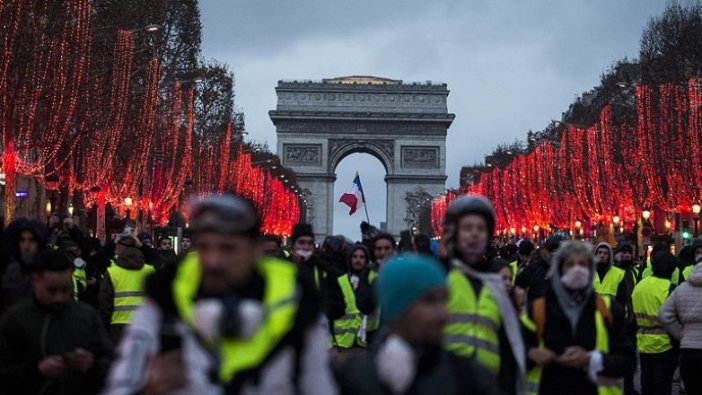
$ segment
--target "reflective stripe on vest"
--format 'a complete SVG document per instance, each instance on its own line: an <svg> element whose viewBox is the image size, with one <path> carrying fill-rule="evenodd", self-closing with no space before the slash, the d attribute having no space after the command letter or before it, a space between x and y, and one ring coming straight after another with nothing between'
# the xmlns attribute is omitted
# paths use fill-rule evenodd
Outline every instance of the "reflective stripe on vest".
<svg viewBox="0 0 702 395"><path fill-rule="evenodd" d="M113 311L111 319L111 324L130 324L135 310L143 304L144 300L143 288L146 277L155 271L153 267L145 265L139 270L131 270L125 269L115 264L109 267L108 271L114 292Z"/></svg>
<svg viewBox="0 0 702 395"><path fill-rule="evenodd" d="M223 338L217 346L221 361L219 372L219 377L222 382L229 383L239 372L259 366L283 338L292 329L298 309L297 278L297 271L296 266L278 259L265 257L258 260L256 268L264 279L265 285L263 303L266 310L265 320L255 334L247 339L239 339ZM184 321L193 327L194 303L200 285L201 273L197 256L194 252L188 254L180 264L173 283L173 295L179 314Z"/></svg>
<svg viewBox="0 0 702 395"><path fill-rule="evenodd" d="M449 321L444 330L444 346L448 351L462 356L473 357L494 374L498 373L500 365L499 342L499 331L501 324L501 318L498 306L491 292L487 286L483 286L477 298L471 284L462 272L455 269L448 274L449 290L450 294L447 306L449 313Z"/></svg>
<svg viewBox="0 0 702 395"><path fill-rule="evenodd" d="M361 329L363 317L357 306L354 292L348 274L336 278L343 295L345 304L345 314L340 318L333 321L333 341L335 346L341 348L350 348L363 345L358 336Z"/></svg>
<svg viewBox="0 0 702 395"><path fill-rule="evenodd" d="M632 303L634 312L634 316L638 325L637 338L637 345L640 352L650 354L657 353L661 353L672 349L672 344L667 332L660 323L658 319L658 312L664 301L668 297L672 281L652 276L644 279L635 287L632 296Z"/></svg>
<svg viewBox="0 0 702 395"><path fill-rule="evenodd" d="M624 278L626 272L622 269L611 265L603 280L600 280L598 273L595 270L594 277L594 289L598 294L612 297L616 297L617 292L619 285Z"/></svg>
<svg viewBox="0 0 702 395"><path fill-rule="evenodd" d="M595 327L596 331L595 340L595 350L599 351L604 354L609 353L609 336L608 329L603 316L599 309L595 308ZM598 379L598 395L623 395L623 381L619 379L604 377L600 376ZM541 381L542 368L537 365L527 372L526 379L527 383L526 388L527 388L526 395L537 395L539 392L540 381ZM526 314L521 316L521 321L524 327L530 331L536 332L536 324ZM607 309L611 308L611 299L607 297L601 297ZM539 339L539 348L544 346L543 339Z"/></svg>

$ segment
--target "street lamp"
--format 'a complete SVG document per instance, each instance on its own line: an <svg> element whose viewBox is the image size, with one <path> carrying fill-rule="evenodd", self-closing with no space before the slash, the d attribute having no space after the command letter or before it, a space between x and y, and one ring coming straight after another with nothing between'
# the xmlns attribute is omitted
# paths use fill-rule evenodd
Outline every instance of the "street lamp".
<svg viewBox="0 0 702 395"><path fill-rule="evenodd" d="M582 225L582 222L578 220L576 220L575 223L575 227L578 229L580 229Z"/></svg>
<svg viewBox="0 0 702 395"><path fill-rule="evenodd" d="M643 219L645 220L649 220L651 216L651 212L648 210L643 210L642 215Z"/></svg>
<svg viewBox="0 0 702 395"><path fill-rule="evenodd" d="M47 201L45 208L47 217L49 217L51 215L52 211L52 206L51 201Z"/></svg>
<svg viewBox="0 0 702 395"><path fill-rule="evenodd" d="M694 236L696 239L699 235L699 230L698 223L699 225L700 214L701 208L699 204L694 204L692 207L694 223Z"/></svg>
<svg viewBox="0 0 702 395"><path fill-rule="evenodd" d="M144 31L148 33L154 33L160 30L161 30L161 26L157 24L150 24L145 27L144 26Z"/></svg>
<svg viewBox="0 0 702 395"><path fill-rule="evenodd" d="M612 219L613 224L616 226L620 223L620 217L618 216L614 216Z"/></svg>
<svg viewBox="0 0 702 395"><path fill-rule="evenodd" d="M70 203L68 207L68 211L69 215L70 216L72 217L74 213L74 207L72 203Z"/></svg>
<svg viewBox="0 0 702 395"><path fill-rule="evenodd" d="M124 198L124 203L126 207L126 219L130 219L130 209L133 203L133 199L130 197L128 196Z"/></svg>
<svg viewBox="0 0 702 395"><path fill-rule="evenodd" d="M521 228L522 234L526 234L527 230L528 229L524 226Z"/></svg>

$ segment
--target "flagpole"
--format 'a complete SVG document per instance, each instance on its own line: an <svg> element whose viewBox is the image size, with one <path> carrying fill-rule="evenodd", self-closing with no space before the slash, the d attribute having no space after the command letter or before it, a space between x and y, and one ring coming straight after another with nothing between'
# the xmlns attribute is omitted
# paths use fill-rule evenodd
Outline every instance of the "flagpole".
<svg viewBox="0 0 702 395"><path fill-rule="evenodd" d="M361 192L364 208L368 224L371 224L369 217L369 215L366 202L365 195L363 188L361 188ZM357 170L356 175L358 178L359 176L359 183L360 181L360 176Z"/></svg>

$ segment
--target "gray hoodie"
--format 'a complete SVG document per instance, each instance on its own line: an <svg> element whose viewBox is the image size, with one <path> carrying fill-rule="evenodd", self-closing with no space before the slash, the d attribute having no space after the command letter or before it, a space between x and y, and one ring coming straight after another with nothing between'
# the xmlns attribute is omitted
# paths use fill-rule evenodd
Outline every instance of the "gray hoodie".
<svg viewBox="0 0 702 395"><path fill-rule="evenodd" d="M702 263L698 263L695 267L686 282L677 287L665 302L659 312L659 319L662 325L667 329L671 336L681 341L681 348L702 350Z"/></svg>

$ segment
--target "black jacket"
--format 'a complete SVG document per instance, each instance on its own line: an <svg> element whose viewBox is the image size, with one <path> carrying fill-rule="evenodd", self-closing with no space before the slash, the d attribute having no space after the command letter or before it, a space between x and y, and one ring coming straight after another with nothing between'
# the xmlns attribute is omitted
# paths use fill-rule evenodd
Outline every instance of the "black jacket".
<svg viewBox="0 0 702 395"><path fill-rule="evenodd" d="M539 256L526 266L524 268L517 276L515 280L515 286L519 287L527 291L527 304L529 307L535 299L545 296L547 292L550 288L550 284L547 278L550 267L545 260Z"/></svg>
<svg viewBox="0 0 702 395"><path fill-rule="evenodd" d="M339 278L346 274L341 274L331 281L327 282L327 292L325 296L324 308L325 314L330 321L341 318L345 313L346 305L342 290L339 284ZM360 312L365 315L369 315L373 313L376 306L369 277L371 270L367 268L357 275L359 275L359 282L358 286L354 291L356 299L356 305Z"/></svg>
<svg viewBox="0 0 702 395"><path fill-rule="evenodd" d="M29 297L12 308L0 319L0 393L5 394L62 394L81 395L96 394L102 386L108 369L111 356L111 347L105 331L96 312L88 305L70 300L64 308L57 312L50 312L40 307L33 298ZM37 365L45 356L62 355L74 351L78 346L93 353L95 360L93 368L85 373L70 371L63 380L49 380L42 377L38 371Z"/></svg>
<svg viewBox="0 0 702 395"><path fill-rule="evenodd" d="M454 355L439 348L422 351L419 359L414 380L406 394L411 395L437 394L448 395L456 395L469 393L473 395L496 395L500 393L493 377L483 368L470 359ZM342 395L391 395L392 393L379 379L375 362L375 352L360 354L350 358L336 371Z"/></svg>
<svg viewBox="0 0 702 395"><path fill-rule="evenodd" d="M575 333L571 329L570 323L559 305L554 292L549 290L546 295L544 346L560 356L568 346L580 346L589 351L594 350L596 337L595 320L596 303L594 293L589 299L580 317ZM609 377L623 377L632 373L636 363L634 339L629 335L623 308L614 300L611 307L612 323L608 325L609 343L609 353L603 355L603 361L604 369L600 374ZM584 369L574 369L560 366L555 363L544 367L541 381L540 394L545 395L597 395L597 388L589 379ZM527 349L533 347L537 347L536 336L532 334L526 338Z"/></svg>

